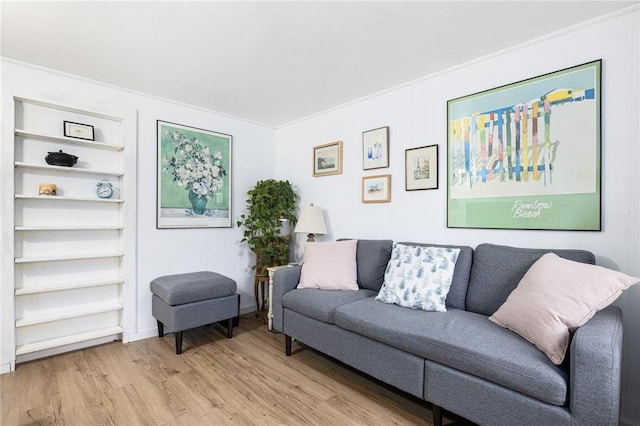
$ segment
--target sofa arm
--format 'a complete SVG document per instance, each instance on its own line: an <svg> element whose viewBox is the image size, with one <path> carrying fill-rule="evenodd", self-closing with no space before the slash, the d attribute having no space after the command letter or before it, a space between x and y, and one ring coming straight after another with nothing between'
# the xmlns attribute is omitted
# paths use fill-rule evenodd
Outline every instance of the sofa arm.
<svg viewBox="0 0 640 426"><path fill-rule="evenodd" d="M272 324L273 330L282 332L283 328L283 309L281 301L282 296L289 291L294 289L298 285L301 271L301 266L290 266L292 267L283 268L276 270L273 277L272 302L273 306L272 307L273 320Z"/></svg>
<svg viewBox="0 0 640 426"><path fill-rule="evenodd" d="M618 425L619 415L623 325L621 312L619 308L611 306L599 312L584 325L576 330L570 348L570 372L569 407L575 424L588 425Z"/></svg>

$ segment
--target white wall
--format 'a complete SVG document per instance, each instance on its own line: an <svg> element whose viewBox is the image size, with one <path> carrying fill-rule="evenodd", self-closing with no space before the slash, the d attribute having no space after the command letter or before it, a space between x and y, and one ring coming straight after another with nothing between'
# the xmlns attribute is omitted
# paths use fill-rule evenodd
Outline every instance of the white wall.
<svg viewBox="0 0 640 426"><path fill-rule="evenodd" d="M247 246L238 244L243 235L234 222L245 209L246 192L260 179L271 177L273 173L275 130L270 128L220 114L191 107L102 84L2 59L2 94L1 105L10 105L11 97L15 95L55 100L61 103L94 105L96 110L109 105L138 110L138 126L137 141L138 157L137 180L137 277L135 329L130 331L130 338L134 340L155 335L156 323L151 314L151 295L148 284L156 276L200 270L213 270L235 279L241 294L241 312L255 311L255 301L253 297L253 273L249 267L253 260ZM156 229L156 122L159 119L233 135L232 228L200 229ZM13 351L7 344L7 334L13 325L12 319L0 319L0 365L6 365ZM0 162L1 173L13 173L12 159L2 158ZM1 242L2 257L9 255L7 245ZM2 126L12 129L13 123L7 122L4 111ZM12 300L0 300L0 307L13 302ZM11 226L0 219L0 227ZM14 142L10 140L3 140L2 144ZM14 286L3 281L2 286Z"/></svg>
<svg viewBox="0 0 640 426"><path fill-rule="evenodd" d="M520 246L552 248L581 248L593 251L597 255L597 264L640 276L638 219L640 210L638 191L640 176L637 166L640 162L638 120L640 113L638 106L639 53L638 32L638 10L625 15L543 39L457 68L379 95L292 124L277 131L277 178L292 180L300 189L303 203L313 203L324 208L331 232L323 240L341 237L386 238L396 240L463 244L473 246L483 242ZM446 228L446 102L451 99L591 61L603 58L602 147L603 232L581 232L451 229ZM623 420L630 424L640 424L640 364L640 285L635 285L617 303L624 309L625 321L623 388ZM405 192L404 187L404 149L439 143L439 190ZM390 125L390 168L363 172L361 131ZM324 177L312 177L312 147L335 140L344 140L344 174ZM361 204L361 176L392 173L392 202L388 204Z"/></svg>

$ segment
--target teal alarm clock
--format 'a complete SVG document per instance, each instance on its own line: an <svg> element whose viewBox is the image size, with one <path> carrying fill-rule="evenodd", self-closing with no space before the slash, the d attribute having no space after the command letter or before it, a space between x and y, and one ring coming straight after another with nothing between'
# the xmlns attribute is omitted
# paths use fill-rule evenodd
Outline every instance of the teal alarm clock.
<svg viewBox="0 0 640 426"><path fill-rule="evenodd" d="M98 196L101 198L110 198L113 194L113 185L107 180L102 180L97 183L97 187L96 191Z"/></svg>

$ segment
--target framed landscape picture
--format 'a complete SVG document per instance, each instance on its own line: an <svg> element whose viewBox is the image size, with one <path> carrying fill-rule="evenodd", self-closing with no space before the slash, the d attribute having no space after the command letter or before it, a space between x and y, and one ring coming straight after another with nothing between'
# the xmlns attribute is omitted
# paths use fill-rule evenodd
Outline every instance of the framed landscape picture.
<svg viewBox="0 0 640 426"><path fill-rule="evenodd" d="M438 189L438 145L427 146L409 149L405 150L405 189L408 191L417 190Z"/></svg>
<svg viewBox="0 0 640 426"><path fill-rule="evenodd" d="M569 230L599 231L601 227L601 59L580 65L471 95L448 101L447 186L447 227L478 228Z"/></svg>
<svg viewBox="0 0 640 426"><path fill-rule="evenodd" d="M391 174L384 174L386 175L367 176L362 178L362 203L385 203L391 201Z"/></svg>
<svg viewBox="0 0 640 426"><path fill-rule="evenodd" d="M333 142L313 147L313 176L315 177L339 174L342 174L342 140Z"/></svg>
<svg viewBox="0 0 640 426"><path fill-rule="evenodd" d="M362 136L363 142L363 170L389 167L389 126L383 127L363 132Z"/></svg>
<svg viewBox="0 0 640 426"><path fill-rule="evenodd" d="M191 228L214 227L231 227L231 190L232 136L211 131L158 120L157 125L157 228Z"/></svg>

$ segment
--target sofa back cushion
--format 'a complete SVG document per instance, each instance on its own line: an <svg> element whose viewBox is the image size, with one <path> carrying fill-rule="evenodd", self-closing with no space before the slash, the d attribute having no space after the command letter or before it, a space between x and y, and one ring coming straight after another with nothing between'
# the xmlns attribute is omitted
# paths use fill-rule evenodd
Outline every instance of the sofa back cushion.
<svg viewBox="0 0 640 426"><path fill-rule="evenodd" d="M386 268L391 255L393 244L393 240L367 240L359 239L357 245L356 259L357 263L357 281L360 288L372 290L378 292L382 285Z"/></svg>
<svg viewBox="0 0 640 426"><path fill-rule="evenodd" d="M452 282L445 302L447 309L452 309L450 308L465 310L465 302L473 258L473 248L466 246L448 245L408 242L401 242L401 244L412 246L420 246L452 248L460 250L455 266Z"/></svg>
<svg viewBox="0 0 640 426"><path fill-rule="evenodd" d="M488 244L479 244L475 250L467 293L466 304L466 310L489 316L493 314L506 300L509 295L517 286L528 270L540 257L546 253L552 252L563 258L584 263L595 264L595 257L591 252L583 250L565 250L521 248Z"/></svg>

